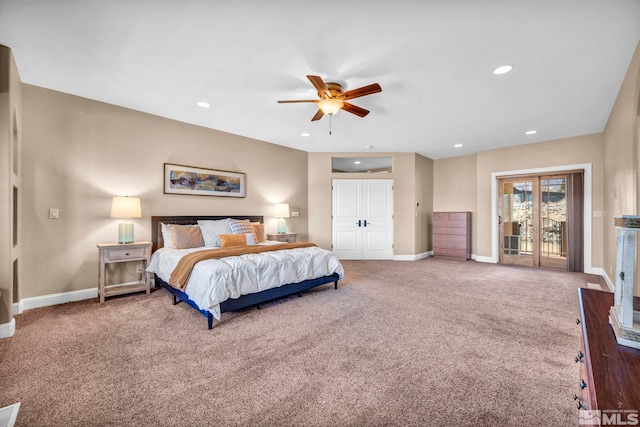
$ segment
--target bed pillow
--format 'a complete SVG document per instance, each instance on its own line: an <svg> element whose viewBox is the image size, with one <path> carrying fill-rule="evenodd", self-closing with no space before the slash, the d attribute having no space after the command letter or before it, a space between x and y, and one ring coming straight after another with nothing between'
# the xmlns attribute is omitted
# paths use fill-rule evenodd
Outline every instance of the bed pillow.
<svg viewBox="0 0 640 427"><path fill-rule="evenodd" d="M250 222L253 227L257 238L257 242L265 242L266 240L266 236L264 226L264 224L257 222Z"/></svg>
<svg viewBox="0 0 640 427"><path fill-rule="evenodd" d="M163 247L172 248L173 246L173 242L171 230L168 224L162 223L161 224L161 230L163 241Z"/></svg>
<svg viewBox="0 0 640 427"><path fill-rule="evenodd" d="M247 246L247 240L245 234L220 234L219 237L221 243L220 246L222 248L230 248Z"/></svg>
<svg viewBox="0 0 640 427"><path fill-rule="evenodd" d="M204 246L203 238L200 229L199 225L177 225L173 224L168 226L171 230L172 242L172 247L176 249L180 249L195 248Z"/></svg>
<svg viewBox="0 0 640 427"><path fill-rule="evenodd" d="M254 241L258 241L258 239L255 235L255 230L252 224L247 220L240 220L230 219L229 224L231 228L231 232L234 234L239 234L254 233Z"/></svg>
<svg viewBox="0 0 640 427"><path fill-rule="evenodd" d="M204 246L209 247L220 247L221 243L218 236L221 234L233 234L229 224L229 217L221 220L199 220L197 221L200 226L204 242Z"/></svg>

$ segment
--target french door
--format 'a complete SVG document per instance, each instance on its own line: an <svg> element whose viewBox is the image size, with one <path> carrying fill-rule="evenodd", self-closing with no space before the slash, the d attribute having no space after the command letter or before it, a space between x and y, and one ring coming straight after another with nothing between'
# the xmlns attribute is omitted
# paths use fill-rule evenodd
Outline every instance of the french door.
<svg viewBox="0 0 640 427"><path fill-rule="evenodd" d="M332 245L333 251L339 259L393 259L393 180L387 179L334 179L332 183Z"/></svg>
<svg viewBox="0 0 640 427"><path fill-rule="evenodd" d="M577 214L581 215L579 208L573 218L568 208L567 197L567 185L573 175L563 173L551 175L522 176L499 179L499 200L500 262L506 264L567 269L567 258L569 254L568 235L572 221L578 222ZM579 246L575 246L575 251L581 250Z"/></svg>

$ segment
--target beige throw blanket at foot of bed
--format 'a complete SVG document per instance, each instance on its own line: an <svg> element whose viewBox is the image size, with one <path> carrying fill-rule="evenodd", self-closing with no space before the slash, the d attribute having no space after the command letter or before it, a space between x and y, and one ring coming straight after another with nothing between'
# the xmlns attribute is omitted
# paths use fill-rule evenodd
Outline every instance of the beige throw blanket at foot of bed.
<svg viewBox="0 0 640 427"><path fill-rule="evenodd" d="M169 284L177 289L184 290L190 275L196 263L204 260L258 253L262 252L309 247L316 246L316 243L304 242L295 242L291 243L286 243L270 245L255 245L221 249L213 249L194 252L186 255L182 257L171 274Z"/></svg>

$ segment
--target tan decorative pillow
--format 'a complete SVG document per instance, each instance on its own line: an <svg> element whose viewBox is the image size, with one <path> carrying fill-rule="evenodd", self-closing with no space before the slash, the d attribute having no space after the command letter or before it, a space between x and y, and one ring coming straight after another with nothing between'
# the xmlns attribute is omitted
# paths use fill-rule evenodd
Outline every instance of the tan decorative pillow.
<svg viewBox="0 0 640 427"><path fill-rule="evenodd" d="M257 242L265 242L266 238L264 224L257 222L252 222L251 225L253 226L255 233L257 237Z"/></svg>
<svg viewBox="0 0 640 427"><path fill-rule="evenodd" d="M200 247L205 246L199 225L177 225L173 224L169 226L172 238L172 247L176 249L183 249Z"/></svg>
<svg viewBox="0 0 640 427"><path fill-rule="evenodd" d="M220 234L219 236L221 244L220 247L225 248L240 247L247 246L247 243L245 234Z"/></svg>

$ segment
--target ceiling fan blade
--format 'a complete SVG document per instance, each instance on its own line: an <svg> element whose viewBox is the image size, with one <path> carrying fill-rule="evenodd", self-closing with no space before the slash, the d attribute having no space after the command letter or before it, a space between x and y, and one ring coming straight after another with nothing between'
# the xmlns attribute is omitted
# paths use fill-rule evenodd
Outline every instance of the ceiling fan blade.
<svg viewBox="0 0 640 427"><path fill-rule="evenodd" d="M365 117L369 112L370 111L343 101L343 105L341 109L356 115L360 117Z"/></svg>
<svg viewBox="0 0 640 427"><path fill-rule="evenodd" d="M307 76L307 77L315 88L317 89L318 93L318 94L322 99L331 97L331 94L325 83L322 78L318 76L308 75Z"/></svg>
<svg viewBox="0 0 640 427"><path fill-rule="evenodd" d="M279 100L276 102L281 103L307 103L311 102L316 103L320 100Z"/></svg>
<svg viewBox="0 0 640 427"><path fill-rule="evenodd" d="M338 96L338 98L345 100L351 99L376 93L381 92L382 90L379 84L375 83L370 85L355 89L347 91Z"/></svg>
<svg viewBox="0 0 640 427"><path fill-rule="evenodd" d="M320 120L323 116L324 114L322 110L318 109L318 110L311 120L311 121L315 121Z"/></svg>

